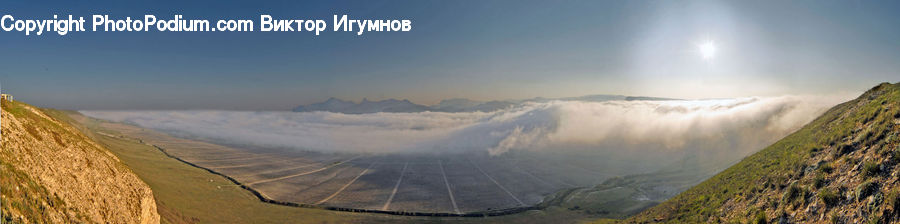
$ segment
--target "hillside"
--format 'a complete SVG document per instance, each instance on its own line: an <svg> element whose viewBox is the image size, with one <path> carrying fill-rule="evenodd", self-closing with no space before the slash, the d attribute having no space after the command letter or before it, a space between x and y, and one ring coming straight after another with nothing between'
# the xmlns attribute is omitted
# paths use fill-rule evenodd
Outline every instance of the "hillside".
<svg viewBox="0 0 900 224"><path fill-rule="evenodd" d="M883 83L871 89L856 99L836 106L803 128L694 187L661 204L632 217L625 222L634 223L649 223L653 222L674 223L802 223L816 222L839 223L887 223L900 221L900 170L898 166L900 155L898 132L900 132L900 84Z"/></svg>
<svg viewBox="0 0 900 224"><path fill-rule="evenodd" d="M151 189L105 148L94 142L74 128L65 123L48 116L44 111L22 103L2 100L2 151L0 151L0 188L2 188L2 214L4 222L17 223L159 223L156 205Z"/></svg>

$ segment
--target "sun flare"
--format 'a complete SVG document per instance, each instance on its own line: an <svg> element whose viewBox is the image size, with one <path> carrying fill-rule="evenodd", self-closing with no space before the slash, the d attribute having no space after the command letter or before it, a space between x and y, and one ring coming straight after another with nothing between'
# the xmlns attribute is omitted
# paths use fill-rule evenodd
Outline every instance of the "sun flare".
<svg viewBox="0 0 900 224"><path fill-rule="evenodd" d="M700 54L704 60L711 60L715 57L717 49L715 43L712 41L706 41L698 46Z"/></svg>

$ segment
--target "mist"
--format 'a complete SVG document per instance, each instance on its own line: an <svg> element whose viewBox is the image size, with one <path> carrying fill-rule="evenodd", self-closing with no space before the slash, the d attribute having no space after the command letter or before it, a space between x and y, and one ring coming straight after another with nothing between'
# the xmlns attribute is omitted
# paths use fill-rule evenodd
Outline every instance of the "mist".
<svg viewBox="0 0 900 224"><path fill-rule="evenodd" d="M485 151L492 155L502 155L514 150L545 152L586 151L606 151L675 153L690 150L744 155L766 146L796 130L836 104L851 99L851 95L834 96L803 96L759 97L705 100L625 101L588 102L584 101L559 101L523 103L511 108L494 112L446 113L442 112L350 114L323 112L304 112L174 111L79 111L87 116L112 121L129 123L183 137L206 139L221 143L328 152L357 153L395 153L418 152L454 153L474 151Z"/></svg>

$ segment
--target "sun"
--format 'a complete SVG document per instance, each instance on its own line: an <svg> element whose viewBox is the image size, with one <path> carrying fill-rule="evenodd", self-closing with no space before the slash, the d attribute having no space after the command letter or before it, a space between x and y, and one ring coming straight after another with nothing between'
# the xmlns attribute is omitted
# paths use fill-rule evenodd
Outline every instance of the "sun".
<svg viewBox="0 0 900 224"><path fill-rule="evenodd" d="M711 60L715 57L717 49L715 44L714 42L710 40L698 45L698 49L701 56L704 60Z"/></svg>

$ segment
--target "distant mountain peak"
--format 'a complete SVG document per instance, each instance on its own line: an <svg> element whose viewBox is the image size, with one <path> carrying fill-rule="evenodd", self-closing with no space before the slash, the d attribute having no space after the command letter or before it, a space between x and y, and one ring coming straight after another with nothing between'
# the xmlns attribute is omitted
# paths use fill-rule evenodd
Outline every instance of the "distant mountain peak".
<svg viewBox="0 0 900 224"><path fill-rule="evenodd" d="M545 102L553 100L599 102L617 100L673 100L668 98L646 97L628 97L620 95L585 95L587 96L560 98L553 99L549 98L537 97L526 100L507 101L501 100L483 101L479 101L462 98L454 98L441 100L438 104L431 106L416 104L407 99L398 100L393 98L377 101L373 101L364 97L360 103L355 103L351 101L347 101L332 97L322 102L298 106L292 110L296 112L305 112L322 111L351 114L359 114L385 112L390 112L405 113L431 111L436 112L491 112L509 108L519 105L524 102Z"/></svg>
<svg viewBox="0 0 900 224"><path fill-rule="evenodd" d="M304 112L323 111L339 113L354 114L374 113L383 112L422 112L430 109L426 106L415 104L407 100L402 100L390 99L378 101L371 101L365 98L359 103L354 103L350 101L344 101L332 97L323 102L304 105L296 107L293 111L298 112Z"/></svg>

